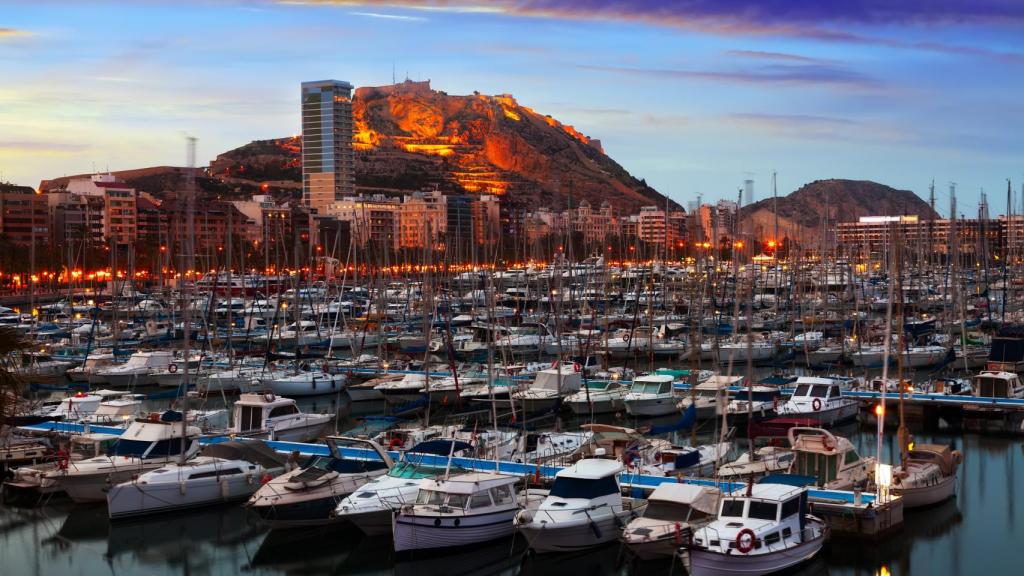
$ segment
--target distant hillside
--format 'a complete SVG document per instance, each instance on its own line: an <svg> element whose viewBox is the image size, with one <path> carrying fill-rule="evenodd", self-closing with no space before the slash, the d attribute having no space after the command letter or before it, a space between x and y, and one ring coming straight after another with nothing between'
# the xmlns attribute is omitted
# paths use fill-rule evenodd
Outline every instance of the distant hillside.
<svg viewBox="0 0 1024 576"><path fill-rule="evenodd" d="M606 200L618 210L630 213L645 205L664 205L666 198L629 173L604 153L599 141L587 137L574 128L519 104L512 96L454 95L431 89L429 82L405 82L390 86L358 88L355 93L353 109L355 127L356 183L362 190L387 192L434 188L453 193L487 193L503 195L510 206L528 208L543 206L558 208L586 199L596 206ZM257 141L219 155L210 167L209 174L230 183L271 181L298 184L301 180L301 138L294 137Z"/></svg>
<svg viewBox="0 0 1024 576"><path fill-rule="evenodd" d="M917 215L922 218L939 217L924 200L911 191L896 189L876 182L839 179L814 181L777 200L780 235L807 240L816 239L825 216L827 205L829 223L833 225L838 222L854 221L863 216L890 215ZM772 198L768 198L742 208L744 221L758 236L765 237L772 235L775 223Z"/></svg>

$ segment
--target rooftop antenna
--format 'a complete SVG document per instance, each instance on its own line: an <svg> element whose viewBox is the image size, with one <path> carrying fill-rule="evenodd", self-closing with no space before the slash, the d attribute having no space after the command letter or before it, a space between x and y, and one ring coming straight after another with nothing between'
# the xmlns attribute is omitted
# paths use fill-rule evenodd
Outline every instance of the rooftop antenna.
<svg viewBox="0 0 1024 576"><path fill-rule="evenodd" d="M395 65L393 61L392 72L392 84L396 84L397 83L396 78Z"/></svg>

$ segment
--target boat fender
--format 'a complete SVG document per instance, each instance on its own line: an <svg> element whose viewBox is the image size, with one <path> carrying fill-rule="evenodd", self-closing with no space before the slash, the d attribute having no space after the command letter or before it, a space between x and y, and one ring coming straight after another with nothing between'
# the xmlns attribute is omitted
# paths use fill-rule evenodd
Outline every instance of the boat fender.
<svg viewBox="0 0 1024 576"><path fill-rule="evenodd" d="M523 525L531 523L533 518L531 513L526 510L521 510L517 515L516 520L516 524Z"/></svg>
<svg viewBox="0 0 1024 576"><path fill-rule="evenodd" d="M596 539L601 540L602 538L602 534L596 522L591 521L589 525Z"/></svg>
<svg viewBox="0 0 1024 576"><path fill-rule="evenodd" d="M173 363L172 363L168 365L168 372L173 374L177 372L178 368L177 364Z"/></svg>
<svg viewBox="0 0 1024 576"><path fill-rule="evenodd" d="M261 485L264 485L268 483L272 480L272 475L268 472L263 474L261 478Z"/></svg>
<svg viewBox="0 0 1024 576"><path fill-rule="evenodd" d="M180 494L184 496L186 493L186 484L184 481L180 481L179 484L179 490Z"/></svg>
<svg viewBox="0 0 1024 576"><path fill-rule="evenodd" d="M679 522L674 522L674 540L676 546L682 546L682 541L681 526Z"/></svg>
<svg viewBox="0 0 1024 576"><path fill-rule="evenodd" d="M820 411L822 407L822 403L820 399L818 398L814 398L812 402L812 407L814 411Z"/></svg>
<svg viewBox="0 0 1024 576"><path fill-rule="evenodd" d="M581 365L579 363L575 362L573 364L573 368L575 373L580 373L582 369Z"/></svg>
<svg viewBox="0 0 1024 576"><path fill-rule="evenodd" d="M228 478L223 477L219 479L220 497L221 495L222 500L227 500L229 497L229 487Z"/></svg>
<svg viewBox="0 0 1024 576"><path fill-rule="evenodd" d="M953 461L955 465L960 465L963 460L963 456L961 451L957 450L953 450L951 454Z"/></svg>
<svg viewBox="0 0 1024 576"><path fill-rule="evenodd" d="M736 550L744 554L751 552L755 547L757 539L754 531L749 528L744 528L737 533L735 541Z"/></svg>
<svg viewBox="0 0 1024 576"><path fill-rule="evenodd" d="M268 403L274 402L275 400L275 395L272 393L268 393L264 394L264 400Z"/></svg>
<svg viewBox="0 0 1024 576"><path fill-rule="evenodd" d="M70 462L70 453L67 451L62 449L57 451L57 465L58 469L63 470L67 470Z"/></svg>

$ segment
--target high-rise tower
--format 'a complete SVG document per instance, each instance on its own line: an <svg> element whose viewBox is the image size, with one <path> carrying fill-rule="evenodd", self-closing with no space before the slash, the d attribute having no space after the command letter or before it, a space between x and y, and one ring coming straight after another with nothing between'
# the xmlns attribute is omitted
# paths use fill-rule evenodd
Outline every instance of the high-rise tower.
<svg viewBox="0 0 1024 576"><path fill-rule="evenodd" d="M348 82L333 80L303 82L301 86L303 203L308 207L322 214L330 204L343 197L353 195L355 191L352 106L352 85Z"/></svg>

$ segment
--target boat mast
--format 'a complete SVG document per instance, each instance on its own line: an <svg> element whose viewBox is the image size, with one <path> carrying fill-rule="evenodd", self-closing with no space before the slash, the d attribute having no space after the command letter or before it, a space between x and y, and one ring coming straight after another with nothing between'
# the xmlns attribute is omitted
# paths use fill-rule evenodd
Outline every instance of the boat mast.
<svg viewBox="0 0 1024 576"><path fill-rule="evenodd" d="M179 285L183 308L183 373L181 386L179 392L184 399L184 408L182 416L182 428L180 462L184 464L186 457L188 418L188 393L190 381L189 366L189 361L191 330L191 295L188 289L182 290L183 286L183 276L179 276L182 280ZM186 231L183 244L184 254L188 265L187 269L192 271L194 262L194 251L193 247L194 235L195 167L196 137L187 137L187 164L185 197L186 201Z"/></svg>

